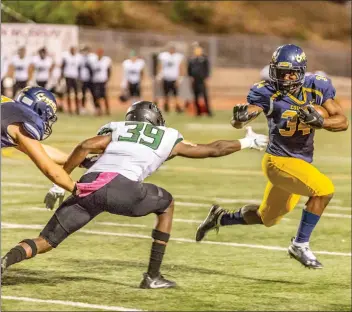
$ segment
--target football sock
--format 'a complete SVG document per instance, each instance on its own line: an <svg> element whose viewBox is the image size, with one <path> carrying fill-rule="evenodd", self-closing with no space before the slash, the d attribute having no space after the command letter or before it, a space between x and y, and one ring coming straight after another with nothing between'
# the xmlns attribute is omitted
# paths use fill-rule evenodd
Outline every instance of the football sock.
<svg viewBox="0 0 352 312"><path fill-rule="evenodd" d="M148 271L148 275L153 278L159 275L161 263L165 252L166 246L165 244L161 244L157 242L153 242L152 245L149 263Z"/></svg>
<svg viewBox="0 0 352 312"><path fill-rule="evenodd" d="M10 250L5 256L3 259L6 259L6 267L8 267L14 264L22 261L26 259L26 252L24 248L22 246L18 245Z"/></svg>
<svg viewBox="0 0 352 312"><path fill-rule="evenodd" d="M310 237L313 230L318 222L320 218L320 216L314 214L303 209L302 214L301 220L297 234L294 242L299 243L305 243L309 242Z"/></svg>
<svg viewBox="0 0 352 312"><path fill-rule="evenodd" d="M224 226L228 225L232 225L239 224L245 225L247 224L244 219L240 211L236 211L238 212L227 213L223 214L220 220L220 225Z"/></svg>

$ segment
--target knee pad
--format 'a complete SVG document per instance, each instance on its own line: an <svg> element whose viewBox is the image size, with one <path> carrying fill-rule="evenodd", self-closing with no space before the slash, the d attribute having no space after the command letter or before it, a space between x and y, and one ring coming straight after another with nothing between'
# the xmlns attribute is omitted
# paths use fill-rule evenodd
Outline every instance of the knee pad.
<svg viewBox="0 0 352 312"><path fill-rule="evenodd" d="M250 204L243 206L240 210L241 214L243 218L247 224L263 224L263 223L260 217L257 212L259 208L259 205L251 204Z"/></svg>
<svg viewBox="0 0 352 312"><path fill-rule="evenodd" d="M158 231L160 230L153 229L152 234L152 238L156 240L162 241L166 243L169 241L170 235L170 234L164 232Z"/></svg>
<svg viewBox="0 0 352 312"><path fill-rule="evenodd" d="M25 243L31 247L32 251L32 253L31 258L35 257L37 253L37 247L34 241L30 239L26 239L24 240L23 240L19 243Z"/></svg>

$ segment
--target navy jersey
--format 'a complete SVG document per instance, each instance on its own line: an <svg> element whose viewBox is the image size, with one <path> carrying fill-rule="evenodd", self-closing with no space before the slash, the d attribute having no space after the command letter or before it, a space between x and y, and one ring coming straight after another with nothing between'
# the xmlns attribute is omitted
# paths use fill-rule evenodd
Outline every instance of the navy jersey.
<svg viewBox="0 0 352 312"><path fill-rule="evenodd" d="M1 148L8 147L12 147L17 145L12 139L9 135L7 131L8 126L15 123L21 123L23 126L29 137L39 141L43 139L45 127L43 122L41 118L35 112L25 105L17 102L1 95Z"/></svg>
<svg viewBox="0 0 352 312"><path fill-rule="evenodd" d="M261 107L267 117L269 129L269 143L267 149L267 153L278 156L294 157L304 160L308 162L312 162L314 146L313 146L315 130L310 128L299 121L297 114L299 107L309 104L322 105L327 99L334 99L336 91L332 85L331 80L325 77L317 75L311 75L306 77L300 94L297 98L290 94L284 95L277 91L267 82L263 81L256 84L251 88L247 98L248 103Z"/></svg>

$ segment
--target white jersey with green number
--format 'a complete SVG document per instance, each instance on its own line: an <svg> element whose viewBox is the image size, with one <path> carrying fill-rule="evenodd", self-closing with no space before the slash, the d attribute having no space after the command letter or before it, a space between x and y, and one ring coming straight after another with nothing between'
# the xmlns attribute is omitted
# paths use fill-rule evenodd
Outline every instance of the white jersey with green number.
<svg viewBox="0 0 352 312"><path fill-rule="evenodd" d="M100 135L112 133L112 140L107 147L102 155L90 169L85 173L96 172L117 172L131 180L136 181L142 181L158 169L169 156L174 146L183 139L182 135L175 129L161 126L153 126L152 124L144 122L125 121L123 122L112 122L102 127L98 133Z"/></svg>

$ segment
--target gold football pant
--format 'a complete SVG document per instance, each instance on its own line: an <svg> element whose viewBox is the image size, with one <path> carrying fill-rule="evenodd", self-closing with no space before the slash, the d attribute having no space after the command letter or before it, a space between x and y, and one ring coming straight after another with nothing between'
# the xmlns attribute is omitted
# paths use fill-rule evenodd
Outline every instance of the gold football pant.
<svg viewBox="0 0 352 312"><path fill-rule="evenodd" d="M264 173L269 180L265 190L263 199L258 211L264 225L267 226L272 226L280 222L284 215L294 209L299 200L301 195L310 197L315 196L323 196L335 193L332 181L311 164L297 158L276 156L266 153L265 154L262 161L262 168Z"/></svg>

